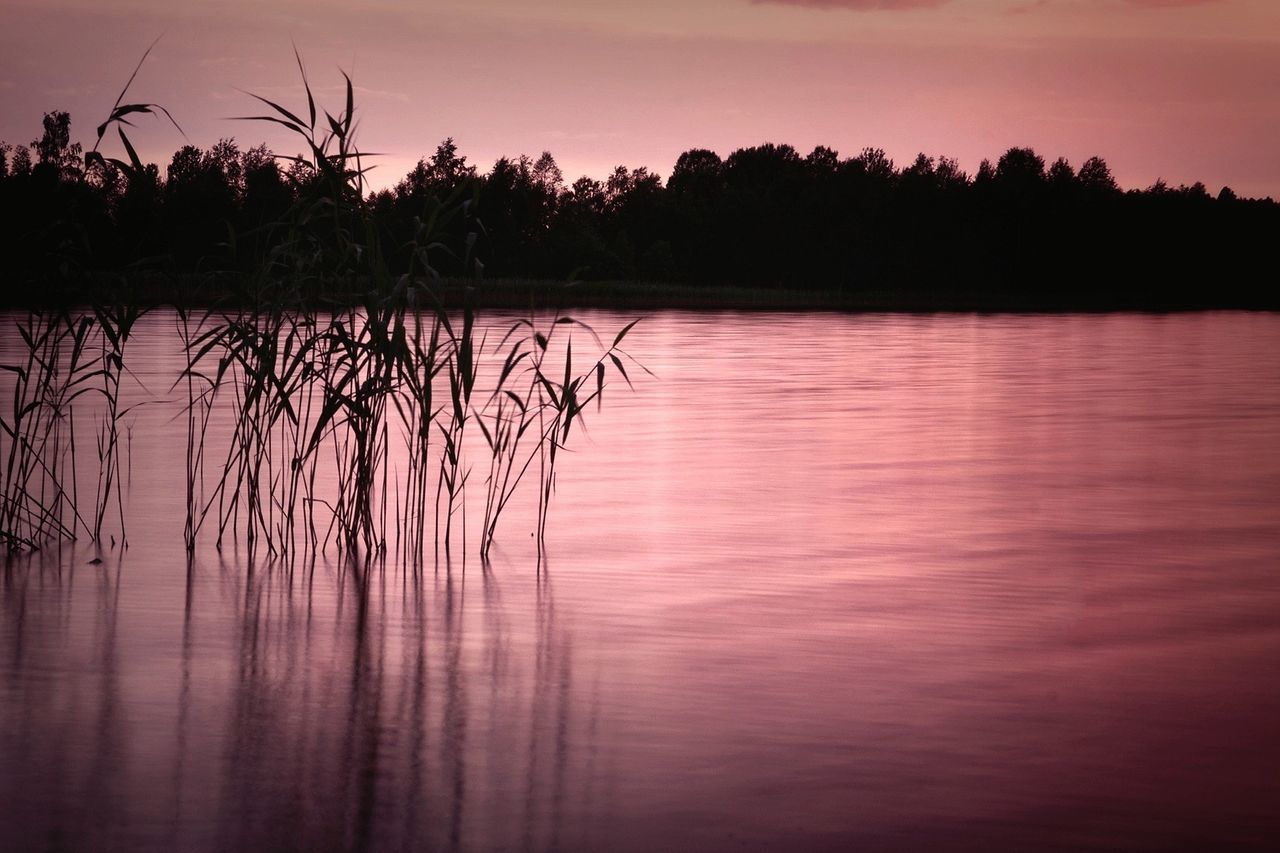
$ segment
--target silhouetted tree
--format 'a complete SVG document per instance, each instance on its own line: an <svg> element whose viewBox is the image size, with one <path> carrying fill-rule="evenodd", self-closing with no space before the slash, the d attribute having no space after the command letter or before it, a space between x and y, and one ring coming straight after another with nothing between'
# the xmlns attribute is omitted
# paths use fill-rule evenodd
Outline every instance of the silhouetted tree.
<svg viewBox="0 0 1280 853"><path fill-rule="evenodd" d="M82 146L78 143L70 143L70 115L66 112L57 111L45 114L43 118L43 134L40 140L31 143L38 156L38 164L52 170L58 180L75 180L81 176Z"/></svg>
<svg viewBox="0 0 1280 853"><path fill-rule="evenodd" d="M867 147L851 162L864 176L876 181L889 182L896 176L894 164L883 149Z"/></svg>
<svg viewBox="0 0 1280 853"><path fill-rule="evenodd" d="M490 275L562 278L574 272L587 277L680 280L689 284L722 283L907 293L918 289L926 300L947 294L996 294L1000 305L1116 305L1277 304L1280 298L1250 271L1266 264L1280 219L1280 206L1271 200L1241 199L1227 186L1214 195L1200 182L1172 188L1162 179L1145 189L1121 192L1105 160L1091 156L1076 171L1064 157L1047 162L1031 148L1011 147L994 162L984 159L971 179L954 159L921 153L900 170L883 149L868 147L848 159L821 145L802 157L792 146L767 143L720 154L698 147L681 153L667 183L649 169L620 166L602 180L584 176L568 184L552 153L500 159L481 176L449 137L391 188L352 200L373 212L392 271L410 269L415 242L425 237L456 250L432 256L439 272L458 273L467 232L483 233L478 247ZM86 167L67 112L50 112L31 147L0 145L0 244L13 288L34 280L72 279L91 269L118 269L146 262L177 271L256 267L297 222L294 204L320 177L304 158L289 158L286 169L264 145L243 150L228 138L204 150L189 144L176 151L164 173L152 163L134 171L92 157Z"/></svg>
<svg viewBox="0 0 1280 853"><path fill-rule="evenodd" d="M395 192L396 197L423 200L429 197L442 199L450 195L462 184L475 178L475 168L467 164L465 156L459 154L453 138L449 137L442 141L430 158L422 158L396 187Z"/></svg>
<svg viewBox="0 0 1280 853"><path fill-rule="evenodd" d="M1102 158L1095 156L1085 161L1080 170L1077 177L1079 184L1087 190L1097 193L1110 193L1118 191L1117 185L1107 164Z"/></svg>
<svg viewBox="0 0 1280 853"><path fill-rule="evenodd" d="M708 199L716 197L723 189L722 167L723 163L719 155L707 149L692 149L681 154L677 160L667 185L669 190L678 196Z"/></svg>
<svg viewBox="0 0 1280 853"><path fill-rule="evenodd" d="M543 151L540 157L533 165L532 174L534 181L541 186L545 194L554 201L563 189L564 182L563 175L552 154L548 151Z"/></svg>
<svg viewBox="0 0 1280 853"><path fill-rule="evenodd" d="M1073 187L1076 182L1076 172L1065 158L1060 157L1050 166L1047 177L1051 186L1058 190L1063 191Z"/></svg>
<svg viewBox="0 0 1280 853"><path fill-rule="evenodd" d="M995 171L995 179L998 185L1014 194L1032 192L1041 187L1045 180L1045 161L1031 148L1014 148L1008 150L998 161Z"/></svg>
<svg viewBox="0 0 1280 853"><path fill-rule="evenodd" d="M819 179L828 178L835 175L839 168L839 156L837 151L828 147L819 145L805 158L805 162L812 174Z"/></svg>
<svg viewBox="0 0 1280 853"><path fill-rule="evenodd" d="M225 265L229 260L231 229L237 213L237 190L226 170L229 164L238 162L238 152L231 140L223 140L208 152L191 145L184 146L175 153L167 169L164 190L164 201L166 232L165 240L178 262L186 266Z"/></svg>
<svg viewBox="0 0 1280 853"><path fill-rule="evenodd" d="M23 177L29 174L32 167L31 154L30 149L25 146L15 146L12 152L9 174L14 177Z"/></svg>

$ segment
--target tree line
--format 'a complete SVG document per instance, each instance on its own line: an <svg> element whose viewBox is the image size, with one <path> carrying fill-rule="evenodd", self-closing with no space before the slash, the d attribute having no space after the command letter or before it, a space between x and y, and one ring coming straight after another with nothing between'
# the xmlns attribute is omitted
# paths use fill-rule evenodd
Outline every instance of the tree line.
<svg viewBox="0 0 1280 853"><path fill-rule="evenodd" d="M476 231L486 276L503 278L621 280L766 287L945 294L977 289L1031 299L1067 297L1121 304L1273 305L1272 246L1280 225L1280 206L1273 199L1240 199L1227 187L1213 195L1203 184L1122 191L1104 160L1096 156L1075 167L1062 157L1050 163L1030 148L1012 148L970 176L951 158L922 155L901 168L881 150L868 148L849 158L821 145L805 156L789 145L762 144L722 156L704 148L683 152L666 182L646 168L617 167L604 181L584 176L568 184L553 156L501 158L482 173L447 138L392 187L363 197L391 269L410 267L408 255L425 222L440 220L436 269L445 276L460 272L464 231ZM206 149L185 144L162 171L155 163L127 173L103 157L87 157L72 136L67 112L45 114L42 137L27 146L0 145L0 239L9 290L92 272L150 269L184 273L250 270L271 250L276 225L315 175L303 162L277 157L263 145L243 149L227 138ZM441 210L464 206L467 217L440 217Z"/></svg>

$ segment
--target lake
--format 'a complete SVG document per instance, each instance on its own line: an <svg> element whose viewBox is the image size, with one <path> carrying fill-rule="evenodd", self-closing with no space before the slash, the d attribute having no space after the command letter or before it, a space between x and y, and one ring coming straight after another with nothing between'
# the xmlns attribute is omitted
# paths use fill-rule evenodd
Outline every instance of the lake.
<svg viewBox="0 0 1280 853"><path fill-rule="evenodd" d="M7 560L0 585L0 835L6 850L707 850L1276 849L1280 825L1280 315L1243 313L1026 316L671 313L650 315L631 332L627 349L655 375L632 372L634 391L614 380L561 461L542 560L533 539L535 500L512 507L487 566L470 553L409 570L394 560L363 566L326 557L302 567L203 544L189 566L183 544L185 420L171 388L181 364L171 314L148 314L128 347L138 407L127 418L126 551L79 543ZM581 313L607 340L632 317ZM0 361L13 359L15 336L4 335Z"/></svg>

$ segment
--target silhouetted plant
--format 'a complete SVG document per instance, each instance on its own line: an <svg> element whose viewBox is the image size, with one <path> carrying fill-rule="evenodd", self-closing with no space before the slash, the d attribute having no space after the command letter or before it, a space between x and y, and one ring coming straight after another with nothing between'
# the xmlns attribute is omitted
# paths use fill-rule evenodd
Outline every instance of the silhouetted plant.
<svg viewBox="0 0 1280 853"><path fill-rule="evenodd" d="M188 495L187 547L192 548L215 503L219 545L229 531L241 531L251 548L262 542L271 553L287 553L298 547L318 551L332 542L345 552L385 553L392 537L404 559L422 559L430 516L435 547L450 553L456 526L466 547L465 494L469 476L467 426L477 421L498 461L490 468L495 491L482 526L481 549L487 555L501 512L521 477L497 485L503 463L520 443L495 445L475 396L483 359L492 354L465 294L458 315L447 309L437 290L441 282L433 259L443 254L477 277L481 266L474 253L482 231L461 183L445 199L429 198L406 246L409 270L396 275L386 263L372 202L365 198L363 156L354 143L354 97L348 77L345 109L336 116L317 108L301 59L297 57L307 102L306 115L259 97L274 113L254 118L284 125L301 138L311 155L289 160L312 175L282 218L267 227L274 239L231 310L214 307L195 324L180 311L181 333L187 349ZM566 343L564 379L556 384L540 370L550 334L531 333L537 351L521 410L539 417L538 439L528 458L546 458L540 499L538 541L543 541L556 455L585 405L603 390L606 357L619 366L617 340L586 376L570 377L571 344ZM207 491L204 478L209 459L203 440L211 409L228 406L234 415L233 437ZM493 354L517 366L525 341L508 335ZM454 250L437 236L459 224L466 227L462 245ZM332 495L317 490L317 474L323 465L336 483ZM403 444L406 454L393 480L391 448ZM353 302L345 307L323 301L338 294ZM594 393L582 391L589 377L597 382ZM435 471L433 496L428 470Z"/></svg>
<svg viewBox="0 0 1280 853"><path fill-rule="evenodd" d="M96 306L90 312L32 311L14 325L26 351L21 363L0 365L13 378L12 407L0 420L0 463L4 467L0 480L0 535L8 550L34 550L55 539L74 539L78 528L100 542L105 519L113 506L117 511L122 542L125 536L120 441L122 420L129 410L120 407L120 388L125 373L124 349L139 310ZM81 510L75 419L76 402L88 395L97 400L98 429L94 437L97 464L91 514L86 517Z"/></svg>

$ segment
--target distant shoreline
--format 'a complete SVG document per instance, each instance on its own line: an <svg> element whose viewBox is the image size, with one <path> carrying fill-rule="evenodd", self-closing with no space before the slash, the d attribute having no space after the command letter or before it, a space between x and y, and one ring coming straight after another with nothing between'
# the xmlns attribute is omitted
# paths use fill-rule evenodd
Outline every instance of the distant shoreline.
<svg viewBox="0 0 1280 853"><path fill-rule="evenodd" d="M1280 311L1280 288L1267 295L1259 287L1225 290L1206 286L1203 293L1192 293L1183 288L1160 293L1136 288L1129 292L1104 290L1040 293L1029 288L1018 290L953 285L948 287L882 287L807 289L619 281L592 281L566 282L530 279L461 280L443 278L434 290L445 307L459 308L467 301L476 309L507 310L520 309L551 310L562 309L821 312L850 313L1053 313L1176 312L1222 310ZM38 287L38 293L19 293L7 287L0 308L15 310L86 305L106 293L122 295L125 302L142 306L179 305L204 308L250 304L233 276L163 275L151 273L135 276L94 277L77 286L63 284ZM327 293L320 302L335 306L359 305L364 297L353 293Z"/></svg>

